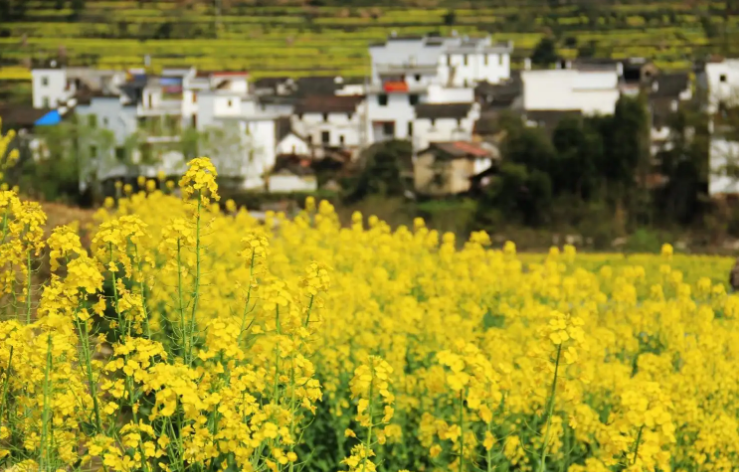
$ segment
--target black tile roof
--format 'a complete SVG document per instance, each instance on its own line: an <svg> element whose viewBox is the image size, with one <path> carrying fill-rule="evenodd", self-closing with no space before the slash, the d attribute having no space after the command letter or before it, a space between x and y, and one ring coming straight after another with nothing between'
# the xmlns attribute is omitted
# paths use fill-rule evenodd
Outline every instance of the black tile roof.
<svg viewBox="0 0 739 472"><path fill-rule="evenodd" d="M439 119L444 118L461 119L467 117L472 105L471 103L443 103L435 104L423 103L415 106L416 118Z"/></svg>

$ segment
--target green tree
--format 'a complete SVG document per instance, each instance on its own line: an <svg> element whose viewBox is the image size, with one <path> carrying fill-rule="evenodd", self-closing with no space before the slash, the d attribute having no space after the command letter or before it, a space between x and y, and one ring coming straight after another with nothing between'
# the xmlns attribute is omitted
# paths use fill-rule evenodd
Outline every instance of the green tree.
<svg viewBox="0 0 739 472"><path fill-rule="evenodd" d="M406 184L403 178L403 170L407 168L411 160L413 150L411 142L404 140L391 140L375 144L366 150L360 158L364 165L356 180L347 201L354 202L364 199L368 195L381 195L386 197L403 196L406 189Z"/></svg>
<svg viewBox="0 0 739 472"><path fill-rule="evenodd" d="M599 179L599 167L603 161L603 146L601 136L581 119L573 117L561 120L553 132L552 142L557 154L550 169L555 193L565 192L574 194L585 201L594 195Z"/></svg>
<svg viewBox="0 0 739 472"><path fill-rule="evenodd" d="M548 36L542 38L536 46L532 54L531 59L533 64L541 66L548 66L554 63L559 59L556 50L556 44L554 39Z"/></svg>

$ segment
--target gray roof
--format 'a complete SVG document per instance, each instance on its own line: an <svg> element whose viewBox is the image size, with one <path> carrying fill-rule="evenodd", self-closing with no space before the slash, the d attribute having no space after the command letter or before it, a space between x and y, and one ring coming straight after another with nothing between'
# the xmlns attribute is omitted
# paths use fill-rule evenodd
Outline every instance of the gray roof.
<svg viewBox="0 0 739 472"><path fill-rule="evenodd" d="M454 119L462 119L467 117L471 109L472 103L443 103L435 104L423 103L415 106L416 118L435 119L449 118Z"/></svg>

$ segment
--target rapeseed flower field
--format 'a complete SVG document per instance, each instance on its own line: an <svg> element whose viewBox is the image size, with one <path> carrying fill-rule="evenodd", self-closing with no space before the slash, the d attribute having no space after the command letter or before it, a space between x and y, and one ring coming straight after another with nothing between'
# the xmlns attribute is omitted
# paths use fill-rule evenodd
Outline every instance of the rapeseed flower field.
<svg viewBox="0 0 739 472"><path fill-rule="evenodd" d="M394 230L377 218L354 214L350 227L341 227L330 203L307 200L305 210L293 220L272 213L261 223L229 201L220 209L215 168L207 158L197 158L179 183L181 198L172 194L173 183L148 184L100 210L87 248L74 226L63 226L44 237L45 216L37 203L21 200L13 190L0 191L2 234L0 241L0 465L17 470L356 472L398 471L733 471L739 464L739 329L739 296L727 293L723 279L732 262L724 258L678 256L667 244L659 256L580 255L570 245L541 256L518 256L513 242L494 249L486 233L475 233L463 244L426 227L422 220ZM38 281L41 266L49 275Z"/></svg>

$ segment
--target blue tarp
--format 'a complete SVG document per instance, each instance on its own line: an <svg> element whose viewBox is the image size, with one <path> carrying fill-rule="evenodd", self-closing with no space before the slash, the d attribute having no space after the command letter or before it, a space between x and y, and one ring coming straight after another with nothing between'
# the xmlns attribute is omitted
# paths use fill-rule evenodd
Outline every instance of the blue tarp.
<svg viewBox="0 0 739 472"><path fill-rule="evenodd" d="M39 126L58 125L61 121L61 116L57 110L53 110L46 114L35 122L35 125Z"/></svg>

